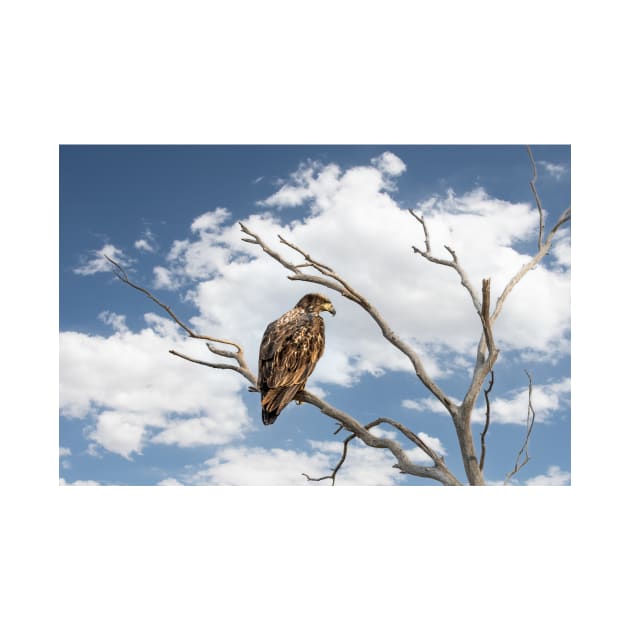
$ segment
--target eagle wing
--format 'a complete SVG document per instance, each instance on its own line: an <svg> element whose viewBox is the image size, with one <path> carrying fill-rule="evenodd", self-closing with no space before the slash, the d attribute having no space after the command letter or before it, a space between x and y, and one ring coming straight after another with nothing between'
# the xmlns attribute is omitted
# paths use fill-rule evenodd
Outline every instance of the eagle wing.
<svg viewBox="0 0 630 630"><path fill-rule="evenodd" d="M325 341L323 320L317 315L310 315L301 309L293 309L267 326L260 346L258 386L261 394L263 424L272 424L281 411L304 387L317 362L323 353Z"/></svg>

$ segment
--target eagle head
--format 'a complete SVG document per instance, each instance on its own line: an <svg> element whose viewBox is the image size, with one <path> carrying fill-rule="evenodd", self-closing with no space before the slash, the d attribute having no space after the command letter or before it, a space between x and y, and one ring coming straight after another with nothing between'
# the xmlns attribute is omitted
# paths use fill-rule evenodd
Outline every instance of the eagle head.
<svg viewBox="0 0 630 630"><path fill-rule="evenodd" d="M329 311L333 316L336 314L336 310L330 301L324 295L312 293L314 294L308 294L302 297L296 305L296 308L301 308L311 313L318 314L322 311Z"/></svg>

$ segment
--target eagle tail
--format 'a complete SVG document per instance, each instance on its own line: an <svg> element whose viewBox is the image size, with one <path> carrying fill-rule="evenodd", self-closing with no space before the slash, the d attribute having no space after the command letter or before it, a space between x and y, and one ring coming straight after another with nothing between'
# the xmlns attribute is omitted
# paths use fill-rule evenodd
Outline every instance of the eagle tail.
<svg viewBox="0 0 630 630"><path fill-rule="evenodd" d="M262 420L264 425L269 425L274 423L280 412L267 410L264 408L262 408Z"/></svg>
<svg viewBox="0 0 630 630"><path fill-rule="evenodd" d="M303 385L298 384L287 387L283 387L271 389L261 389L261 397L262 419L264 425L273 424L283 409L293 400L295 395Z"/></svg>

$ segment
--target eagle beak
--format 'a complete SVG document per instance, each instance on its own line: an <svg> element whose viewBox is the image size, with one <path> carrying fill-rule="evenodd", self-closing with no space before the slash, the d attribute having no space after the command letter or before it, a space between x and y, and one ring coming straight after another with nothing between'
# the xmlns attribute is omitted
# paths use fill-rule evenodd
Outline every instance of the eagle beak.
<svg viewBox="0 0 630 630"><path fill-rule="evenodd" d="M326 306L326 310L331 313L331 315L335 316L336 315L336 311L334 307L331 303L328 303Z"/></svg>

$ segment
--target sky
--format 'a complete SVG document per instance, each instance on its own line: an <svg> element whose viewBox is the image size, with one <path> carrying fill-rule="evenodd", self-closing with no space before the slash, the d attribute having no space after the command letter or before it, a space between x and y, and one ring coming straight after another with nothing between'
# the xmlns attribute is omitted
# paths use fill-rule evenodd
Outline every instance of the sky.
<svg viewBox="0 0 630 630"><path fill-rule="evenodd" d="M120 145L61 145L59 152L60 259L59 264L60 375L59 484L145 485L317 485L306 478L327 475L339 459L344 433L335 435L336 423L309 405L290 404L272 426L262 426L258 395L247 391L247 381L233 371L208 369L168 354L170 348L207 362L214 360L202 341L189 339L157 305L115 278L104 254L122 263L132 280L148 289L200 334L230 339L242 344L254 373L263 328L314 289L327 295L336 307L337 317L325 317L327 348L308 384L309 389L365 424L383 415L403 423L443 454L452 473L465 482L452 422L413 373L409 360L387 343L373 322L358 307L328 289L287 280L287 270L256 247L241 240L240 220L288 258L299 263L297 254L278 243L279 233L339 273L373 303L395 331L419 352L432 378L458 401L467 389L480 329L471 301L452 269L430 263L411 249L424 246L424 233L407 208L425 217L436 256L452 246L475 287L490 276L493 300L534 251L537 243L538 214L529 184L533 171L525 147L508 145ZM530 461L512 479L513 485L568 485L571 479L570 338L570 222L559 230L550 253L512 292L494 329L501 355L496 365L485 470L486 482L500 485L513 467L527 431L527 371L532 375L535 424L529 444ZM548 230L570 203L571 154L569 145L532 146L538 170L537 186ZM433 485L437 482L398 473L393 455L352 442L336 485ZM482 395L473 416L473 432L478 446L485 412ZM416 463L428 463L403 437L399 439ZM375 428L374 434L396 438L393 431Z"/></svg>

